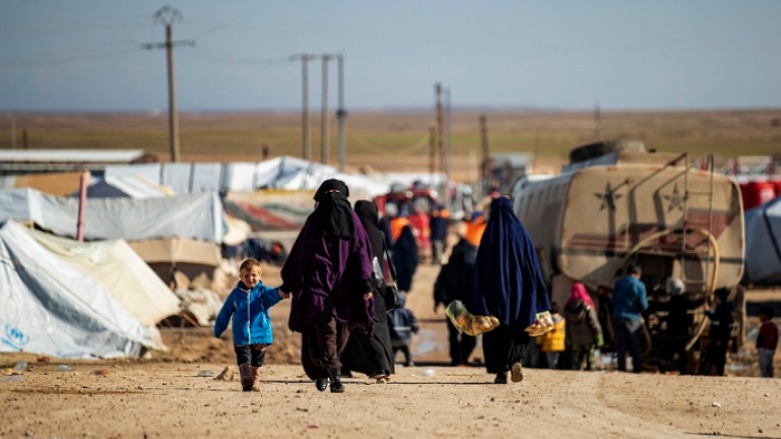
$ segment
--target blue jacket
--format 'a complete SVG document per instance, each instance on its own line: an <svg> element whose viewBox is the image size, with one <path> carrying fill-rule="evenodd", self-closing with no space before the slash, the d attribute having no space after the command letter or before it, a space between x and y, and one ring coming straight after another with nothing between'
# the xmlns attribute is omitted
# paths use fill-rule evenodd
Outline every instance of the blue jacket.
<svg viewBox="0 0 781 439"><path fill-rule="evenodd" d="M268 309L280 301L279 288L269 288L260 282L249 292L240 280L238 285L229 295L225 301L217 317L214 328L214 336L219 338L228 325L232 318L232 331L234 345L239 346L257 344L271 344L273 340L271 323Z"/></svg>
<svg viewBox="0 0 781 439"><path fill-rule="evenodd" d="M648 300L645 286L641 280L634 276L629 275L620 279L616 282L612 296L613 318L618 319L639 320L642 316L642 312L648 308Z"/></svg>

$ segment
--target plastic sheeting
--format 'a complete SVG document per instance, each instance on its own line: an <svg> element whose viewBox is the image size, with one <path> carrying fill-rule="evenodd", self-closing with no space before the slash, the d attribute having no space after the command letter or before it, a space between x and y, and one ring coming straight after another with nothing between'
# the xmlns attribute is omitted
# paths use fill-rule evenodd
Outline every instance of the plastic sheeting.
<svg viewBox="0 0 781 439"><path fill-rule="evenodd" d="M141 175L159 184L166 185L178 193L191 193L209 191L245 192L264 188L294 190L316 190L324 180L331 178L342 179L359 198L369 198L385 193L389 190L389 184L377 181L376 177L357 174L340 173L333 167L288 156L283 156L257 163L170 163L108 166L105 170L105 177L111 177L133 175Z"/></svg>
<svg viewBox="0 0 781 439"><path fill-rule="evenodd" d="M10 352L22 351L64 358L101 358L139 356L142 346L157 349L163 348L153 340L148 329L134 317L99 284L79 271L66 264L35 241L23 227L9 220L0 226L0 344L0 351Z"/></svg>
<svg viewBox="0 0 781 439"><path fill-rule="evenodd" d="M115 239L136 240L155 238L180 237L221 243L225 228L222 204L217 193L207 192L160 198L139 199L123 198L106 198L88 199L85 210L85 240ZM33 223L60 236L76 237L79 199L50 196L31 189L0 190L0 222L8 220Z"/></svg>
<svg viewBox="0 0 781 439"><path fill-rule="evenodd" d="M774 200L749 210L744 213L746 246L745 250L746 278L753 283L772 284L781 283L781 198L775 198Z"/></svg>

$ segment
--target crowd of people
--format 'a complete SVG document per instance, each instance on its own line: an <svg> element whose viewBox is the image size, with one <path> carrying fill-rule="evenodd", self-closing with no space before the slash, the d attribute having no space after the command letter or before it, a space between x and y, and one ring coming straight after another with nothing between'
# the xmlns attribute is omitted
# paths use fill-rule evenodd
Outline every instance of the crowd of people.
<svg viewBox="0 0 781 439"><path fill-rule="evenodd" d="M258 375L267 349L273 343L268 309L283 299L292 299L288 327L301 335L301 364L318 391L345 392L341 376L358 372L384 384L395 372L397 353L402 352L404 366L414 365L410 348L413 335L420 330L413 312L405 307L419 262L419 250L412 225L403 218L382 218L374 202L361 199L351 206L347 184L334 179L324 181L314 195L315 207L305 222L281 270L282 285L272 288L261 282L260 262L250 258L241 265L238 285L230 294L217 318L213 334L218 338L232 320L234 349L244 391L258 391ZM482 334L483 366L498 384L523 381L523 366L593 371L597 363L595 355L606 339L604 331L610 329L620 371L628 370L627 356L631 357L631 371L643 371L644 327L643 315L649 304L640 266L632 265L614 285L611 300L612 316L601 323L596 304L582 283L574 282L565 305L550 302L548 288L531 238L513 210L512 200L495 192L486 209L467 218L466 228L446 259L447 214L439 206L431 216L438 231L432 236L433 264L443 263L433 288L434 310L460 300L473 315L496 317L499 326ZM733 308L722 291L717 291L713 309L707 311L711 321L709 341L700 372L723 374ZM758 340L763 376L772 376L772 356L778 343L778 329L772 322L772 309L763 308L761 336ZM451 366L468 366L478 341L447 320ZM674 324L666 354L672 367L685 368L680 339L675 339ZM680 283L673 282L669 288L682 290ZM684 296L673 292L671 301Z"/></svg>

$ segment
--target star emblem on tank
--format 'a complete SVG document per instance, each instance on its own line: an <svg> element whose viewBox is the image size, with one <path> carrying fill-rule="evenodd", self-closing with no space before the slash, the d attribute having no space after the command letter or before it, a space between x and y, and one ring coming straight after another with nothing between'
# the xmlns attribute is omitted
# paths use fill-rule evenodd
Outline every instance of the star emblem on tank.
<svg viewBox="0 0 781 439"><path fill-rule="evenodd" d="M684 196L680 192L678 188L676 183L673 188L671 195L664 195L663 198L669 202L668 211L669 212L675 209L683 210Z"/></svg>
<svg viewBox="0 0 781 439"><path fill-rule="evenodd" d="M593 193L597 198L601 200L600 211L604 210L606 207L613 211L617 210L616 209L615 202L623 196L622 194L616 194L612 188L610 182L608 182L604 192L602 193Z"/></svg>

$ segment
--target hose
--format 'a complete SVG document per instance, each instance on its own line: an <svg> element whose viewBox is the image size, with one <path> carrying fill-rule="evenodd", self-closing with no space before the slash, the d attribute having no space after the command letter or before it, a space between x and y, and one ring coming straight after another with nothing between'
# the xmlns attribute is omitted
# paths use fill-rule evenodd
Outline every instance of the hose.
<svg viewBox="0 0 781 439"><path fill-rule="evenodd" d="M690 228L673 230L666 229L648 236L633 246L624 259L622 268L626 267L631 257L649 242L666 235L680 232L685 230L700 234L708 238L709 243L713 250L714 269L711 273L711 278L709 284L706 280L706 292L709 298L713 294L718 276L720 260L720 253L717 241L711 232L703 228ZM699 322L693 335L687 343L685 348L688 353L703 333L706 326L706 320L704 319ZM650 334L644 324L644 336L647 348L646 353L651 350L651 345Z"/></svg>

